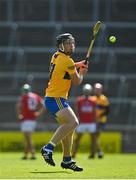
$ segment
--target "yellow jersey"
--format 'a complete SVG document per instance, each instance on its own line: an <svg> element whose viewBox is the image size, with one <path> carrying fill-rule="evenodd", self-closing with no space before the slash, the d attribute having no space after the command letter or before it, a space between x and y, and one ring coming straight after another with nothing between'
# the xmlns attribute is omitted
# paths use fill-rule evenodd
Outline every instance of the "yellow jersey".
<svg viewBox="0 0 136 180"><path fill-rule="evenodd" d="M102 94L103 95L98 96L94 96L92 97L96 103L96 116L98 120L98 121L103 123L107 122L107 115L101 115L106 111L106 107L109 106L109 102L107 97L106 96Z"/></svg>
<svg viewBox="0 0 136 180"><path fill-rule="evenodd" d="M64 53L59 51L57 51L52 57L50 65L50 79L48 85L48 86L45 91L45 96L52 97L56 97L54 98L61 97L67 100L69 89L70 91L71 83L71 79L70 75L76 73L76 69L75 64L72 58Z"/></svg>

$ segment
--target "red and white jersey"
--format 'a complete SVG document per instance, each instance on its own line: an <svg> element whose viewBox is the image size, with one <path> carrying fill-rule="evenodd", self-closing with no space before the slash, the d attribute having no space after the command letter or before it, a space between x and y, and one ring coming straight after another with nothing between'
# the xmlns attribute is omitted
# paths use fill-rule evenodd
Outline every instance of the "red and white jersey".
<svg viewBox="0 0 136 180"><path fill-rule="evenodd" d="M31 92L27 94L20 97L22 98L20 100L22 112L20 113L23 115L23 119L21 120L25 120L23 121L30 119L30 120L34 120L36 119L35 115L35 111L37 110L39 104L43 104L43 99L38 95L34 93Z"/></svg>
<svg viewBox="0 0 136 180"><path fill-rule="evenodd" d="M96 105L95 101L92 100L91 96L89 97L81 96L79 97L78 97L76 102L77 110L80 121L80 123L88 123L95 122L95 116L96 118L95 113L95 109Z"/></svg>

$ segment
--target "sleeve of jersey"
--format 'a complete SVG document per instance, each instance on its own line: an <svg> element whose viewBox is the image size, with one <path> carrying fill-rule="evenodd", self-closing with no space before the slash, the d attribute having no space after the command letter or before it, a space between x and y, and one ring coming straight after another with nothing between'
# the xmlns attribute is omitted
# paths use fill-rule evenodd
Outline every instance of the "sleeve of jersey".
<svg viewBox="0 0 136 180"><path fill-rule="evenodd" d="M66 62L66 69L67 71L70 75L76 73L76 69L75 64L72 58L68 58Z"/></svg>
<svg viewBox="0 0 136 180"><path fill-rule="evenodd" d="M109 102L106 96L105 98L105 106L109 106Z"/></svg>

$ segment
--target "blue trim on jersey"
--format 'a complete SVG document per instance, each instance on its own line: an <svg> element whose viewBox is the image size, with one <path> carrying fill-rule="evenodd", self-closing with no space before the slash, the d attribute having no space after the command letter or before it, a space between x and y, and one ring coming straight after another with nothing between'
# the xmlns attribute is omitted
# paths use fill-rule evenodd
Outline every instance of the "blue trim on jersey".
<svg viewBox="0 0 136 180"><path fill-rule="evenodd" d="M60 110L69 106L69 105L66 101L66 99L62 98L47 97L44 98L44 103L47 110L48 110L54 115Z"/></svg>

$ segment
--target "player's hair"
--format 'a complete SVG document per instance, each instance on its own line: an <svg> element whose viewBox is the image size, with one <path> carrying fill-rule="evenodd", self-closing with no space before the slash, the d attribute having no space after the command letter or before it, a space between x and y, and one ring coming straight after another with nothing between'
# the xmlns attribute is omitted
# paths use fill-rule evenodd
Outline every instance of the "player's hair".
<svg viewBox="0 0 136 180"><path fill-rule="evenodd" d="M21 89L22 94L23 93L27 93L32 91L32 89L30 85L28 84L24 84Z"/></svg>
<svg viewBox="0 0 136 180"><path fill-rule="evenodd" d="M56 37L56 46L59 47L59 45L63 43L67 40L74 40L74 36L73 38L72 34L68 33L63 33L65 34L61 34Z"/></svg>

